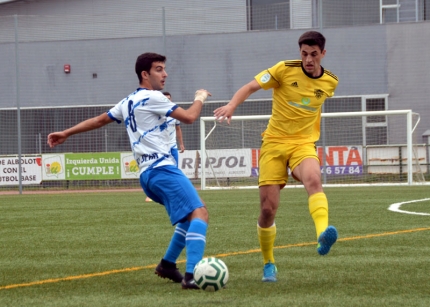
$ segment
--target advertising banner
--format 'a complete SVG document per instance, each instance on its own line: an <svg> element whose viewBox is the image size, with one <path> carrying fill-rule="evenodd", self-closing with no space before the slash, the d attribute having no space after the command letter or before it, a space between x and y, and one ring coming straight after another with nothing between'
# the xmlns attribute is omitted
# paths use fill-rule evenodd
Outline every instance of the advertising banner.
<svg viewBox="0 0 430 307"><path fill-rule="evenodd" d="M138 179L139 177L139 167L136 161L135 160L132 152L127 152L129 153L121 153L120 155L121 167L121 178L124 179Z"/></svg>
<svg viewBox="0 0 430 307"><path fill-rule="evenodd" d="M43 155L42 156L42 176L43 180L65 180L65 169L64 154L45 154Z"/></svg>
<svg viewBox="0 0 430 307"><path fill-rule="evenodd" d="M321 166L321 173L325 173L328 175L353 175L362 174L363 172L362 146L326 146L325 157L324 156L324 152L322 147L317 147L317 153L322 164L325 159L326 162L324 166Z"/></svg>
<svg viewBox="0 0 430 307"><path fill-rule="evenodd" d="M207 156L204 169L206 178L248 177L250 177L252 168L251 161L251 149L231 149L207 150ZM192 150L179 154L179 164L178 166L188 178L201 178L201 166L200 151Z"/></svg>
<svg viewBox="0 0 430 307"><path fill-rule="evenodd" d="M321 174L325 171L327 175L345 175L362 174L363 171L362 146L326 146L325 159L325 167L321 166ZM259 149L252 149L252 176L258 176L259 167L258 162L260 151ZM323 152L323 147L317 147L317 153L321 163L324 161Z"/></svg>
<svg viewBox="0 0 430 307"><path fill-rule="evenodd" d="M113 153L86 153L52 154L42 155L41 162L42 180L98 180L121 179L139 179L139 168L131 152ZM250 177L258 176L259 167L258 162L260 149L242 148L243 149L228 149L206 150L207 156L204 167L206 178ZM331 175L361 174L363 169L362 154L362 146L327 146L325 156L326 163L325 168L326 174ZM179 162L178 167L188 178L193 179L201 178L201 152L197 150L188 150L179 155ZM323 162L323 153L322 148L318 146L317 151L319 157ZM325 169L321 167L322 173Z"/></svg>
<svg viewBox="0 0 430 307"><path fill-rule="evenodd" d="M66 179L71 180L98 180L121 179L120 164L120 153L83 153L79 154L65 154Z"/></svg>
<svg viewBox="0 0 430 307"><path fill-rule="evenodd" d="M42 172L43 180L98 180L121 179L120 162L120 153L74 153L72 154L56 154L44 155L42 156L43 168Z"/></svg>
<svg viewBox="0 0 430 307"><path fill-rule="evenodd" d="M41 156L26 156L21 158L21 180L23 185L39 184L42 182L41 169ZM14 156L10 157L0 157L0 185L19 185L19 161L18 156Z"/></svg>
<svg viewBox="0 0 430 307"><path fill-rule="evenodd" d="M367 149L367 158L368 172L371 174L399 174L401 170L404 174L408 172L408 155L406 146L393 146L381 148L375 147ZM413 155L412 166L412 172L423 173L427 173L427 156L426 147L414 147Z"/></svg>

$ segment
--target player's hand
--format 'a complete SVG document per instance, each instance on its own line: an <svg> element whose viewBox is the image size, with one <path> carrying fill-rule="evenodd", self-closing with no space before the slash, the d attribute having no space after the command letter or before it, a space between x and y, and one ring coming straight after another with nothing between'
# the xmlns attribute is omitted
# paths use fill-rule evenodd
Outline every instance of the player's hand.
<svg viewBox="0 0 430 307"><path fill-rule="evenodd" d="M216 120L220 122L221 123L225 120L227 120L227 123L230 124L232 115L233 115L235 108L228 104L226 105L221 107L214 110L213 112Z"/></svg>
<svg viewBox="0 0 430 307"><path fill-rule="evenodd" d="M185 148L183 144L181 144L180 147L180 151L178 152L183 153L185 150Z"/></svg>
<svg viewBox="0 0 430 307"><path fill-rule="evenodd" d="M47 144L52 148L65 142L67 138L67 135L63 132L55 132L48 135Z"/></svg>
<svg viewBox="0 0 430 307"><path fill-rule="evenodd" d="M200 89L195 92L195 96L194 101L197 100L201 101L203 103L205 102L208 96L212 96L211 93L206 90L202 89Z"/></svg>

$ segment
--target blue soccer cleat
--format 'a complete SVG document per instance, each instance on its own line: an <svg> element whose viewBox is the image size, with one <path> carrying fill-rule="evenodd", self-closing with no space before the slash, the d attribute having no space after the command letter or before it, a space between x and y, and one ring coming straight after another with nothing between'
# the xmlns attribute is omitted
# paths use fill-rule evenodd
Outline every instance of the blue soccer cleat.
<svg viewBox="0 0 430 307"><path fill-rule="evenodd" d="M333 226L328 226L324 232L322 232L318 239L318 241L317 252L321 255L325 255L329 252L331 247L336 241L338 237L338 233L335 227Z"/></svg>
<svg viewBox="0 0 430 307"><path fill-rule="evenodd" d="M276 282L277 280L276 276L277 274L277 269L276 265L270 262L266 263L263 270L263 276L262 281L265 282Z"/></svg>

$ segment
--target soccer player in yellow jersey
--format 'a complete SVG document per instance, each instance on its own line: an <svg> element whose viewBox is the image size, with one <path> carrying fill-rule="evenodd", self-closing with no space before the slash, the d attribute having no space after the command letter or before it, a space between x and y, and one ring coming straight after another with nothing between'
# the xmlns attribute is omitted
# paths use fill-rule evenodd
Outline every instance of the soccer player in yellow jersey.
<svg viewBox="0 0 430 307"><path fill-rule="evenodd" d="M325 38L320 32L310 31L301 35L298 42L300 48L301 60L282 61L256 75L254 79L239 89L228 104L215 110L213 115L221 122L225 119L228 124L236 108L252 94L261 89L273 89L272 114L266 130L262 133L263 137L259 161L260 171L259 180L260 202L260 214L258 220L257 231L264 262L263 277L263 282L272 282L277 281L277 272L273 252L276 233L275 216L280 202L280 191L286 184L288 177L288 167L291 171L292 176L303 184L308 194L308 204L310 213L315 225L318 244L317 251L320 255L326 255L336 241L338 236L336 228L328 225L328 202L322 187L320 168L320 162L316 152L315 142L319 140L320 130L321 108L326 98L333 96L338 83L337 77L321 66L321 61L325 55Z"/></svg>

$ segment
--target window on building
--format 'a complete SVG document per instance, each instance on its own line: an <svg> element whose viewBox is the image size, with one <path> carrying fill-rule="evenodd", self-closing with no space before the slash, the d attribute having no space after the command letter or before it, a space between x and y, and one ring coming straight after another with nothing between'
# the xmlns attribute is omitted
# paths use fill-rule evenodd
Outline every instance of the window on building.
<svg viewBox="0 0 430 307"><path fill-rule="evenodd" d="M370 98L366 99L366 110L364 111L382 111L386 110L386 102L384 98ZM385 123L386 121L386 117L384 116L374 116L372 117L367 119L367 123Z"/></svg>
<svg viewBox="0 0 430 307"><path fill-rule="evenodd" d="M248 14L248 30L304 29L315 28L320 27L319 17L321 13L323 28L335 27L354 26L385 23L414 22L426 20L430 20L430 0L342 0L268 0L247 0Z"/></svg>
<svg viewBox="0 0 430 307"><path fill-rule="evenodd" d="M423 20L430 20L430 0L422 0L423 12Z"/></svg>
<svg viewBox="0 0 430 307"><path fill-rule="evenodd" d="M373 145L388 144L388 124L386 116L370 116L366 117L329 117L322 120L322 136L326 145L354 145L358 144L369 145ZM379 111L387 110L388 95L376 95L372 97L366 96L360 96L332 97L327 99L324 104L323 113L344 112ZM322 139L316 145L322 146Z"/></svg>
<svg viewBox="0 0 430 307"><path fill-rule="evenodd" d="M388 140L387 135L388 126L387 125L387 116L372 116L370 117L366 117L366 144L368 145L387 144ZM386 96L381 98L365 98L365 111L382 111L387 110L387 105L386 107L387 100Z"/></svg>
<svg viewBox="0 0 430 307"><path fill-rule="evenodd" d="M248 18L248 30L265 30L282 29L286 29L290 28L290 0L248 0L249 15Z"/></svg>
<svg viewBox="0 0 430 307"><path fill-rule="evenodd" d="M321 0L248 0L248 30L301 29L308 29L318 27L318 6Z"/></svg>

